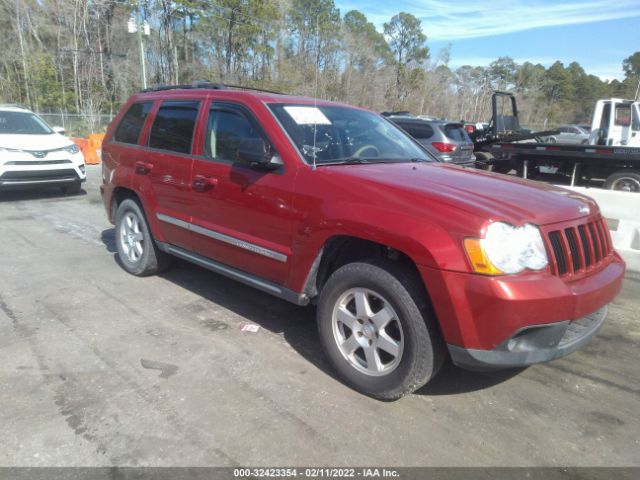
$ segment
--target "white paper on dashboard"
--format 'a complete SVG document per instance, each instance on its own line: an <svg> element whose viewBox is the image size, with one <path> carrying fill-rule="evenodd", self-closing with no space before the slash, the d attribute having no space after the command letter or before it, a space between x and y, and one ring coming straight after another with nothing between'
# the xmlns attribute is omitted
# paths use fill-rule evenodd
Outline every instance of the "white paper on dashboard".
<svg viewBox="0 0 640 480"><path fill-rule="evenodd" d="M323 114L321 110L316 107L306 106L287 106L283 108L293 119L298 125L331 125L331 121Z"/></svg>

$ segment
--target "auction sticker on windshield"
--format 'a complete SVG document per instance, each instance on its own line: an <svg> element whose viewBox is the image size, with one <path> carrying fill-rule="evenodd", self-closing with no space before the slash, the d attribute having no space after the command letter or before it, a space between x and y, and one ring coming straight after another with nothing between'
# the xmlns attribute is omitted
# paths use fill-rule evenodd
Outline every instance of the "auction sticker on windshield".
<svg viewBox="0 0 640 480"><path fill-rule="evenodd" d="M298 106L286 106L284 109L298 125L331 125L331 121L323 114L321 110L316 107Z"/></svg>

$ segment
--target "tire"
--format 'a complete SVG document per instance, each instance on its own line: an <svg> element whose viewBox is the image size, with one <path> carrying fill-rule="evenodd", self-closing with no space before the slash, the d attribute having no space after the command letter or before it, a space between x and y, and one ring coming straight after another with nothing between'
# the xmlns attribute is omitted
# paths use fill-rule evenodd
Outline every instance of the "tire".
<svg viewBox="0 0 640 480"><path fill-rule="evenodd" d="M479 169L486 170L490 170L492 167L488 164L494 158L490 153L484 152L474 152L476 160L475 167Z"/></svg>
<svg viewBox="0 0 640 480"><path fill-rule="evenodd" d="M609 176L604 183L603 187L606 189L622 191L640 192L640 172L631 170L614 173Z"/></svg>
<svg viewBox="0 0 640 480"><path fill-rule="evenodd" d="M115 233L118 257L123 268L128 272L137 276L147 276L156 274L166 269L169 264L170 257L158 248L151 234L143 211L138 202L132 199L124 199L116 210Z"/></svg>
<svg viewBox="0 0 640 480"><path fill-rule="evenodd" d="M557 143L557 139L554 137L548 137L546 143L553 144Z"/></svg>
<svg viewBox="0 0 640 480"><path fill-rule="evenodd" d="M68 195L76 195L80 193L81 191L81 183L79 182L74 182L74 183L60 187L63 194Z"/></svg>
<svg viewBox="0 0 640 480"><path fill-rule="evenodd" d="M341 379L349 386L362 393L381 400L395 400L425 385L439 370L446 355L443 342L420 278L409 270L390 260L377 259L369 261L348 264L333 272L323 288L318 299L317 320L321 342L329 361ZM368 345L367 352L363 345Z"/></svg>

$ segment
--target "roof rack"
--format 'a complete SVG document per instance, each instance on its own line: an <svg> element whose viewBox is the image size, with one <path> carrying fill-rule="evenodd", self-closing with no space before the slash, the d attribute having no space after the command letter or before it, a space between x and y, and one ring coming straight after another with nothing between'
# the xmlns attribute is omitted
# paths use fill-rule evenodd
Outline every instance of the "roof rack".
<svg viewBox="0 0 640 480"><path fill-rule="evenodd" d="M190 84L179 84L177 85L161 84L154 87L142 90L143 93L150 92L171 90L180 89L213 89L217 90L232 89L255 91L274 94L284 94L280 92L252 87L218 83L214 83L207 81L197 81Z"/></svg>
<svg viewBox="0 0 640 480"><path fill-rule="evenodd" d="M415 117L408 111L385 111L381 113L381 115L386 117L393 116L404 116Z"/></svg>

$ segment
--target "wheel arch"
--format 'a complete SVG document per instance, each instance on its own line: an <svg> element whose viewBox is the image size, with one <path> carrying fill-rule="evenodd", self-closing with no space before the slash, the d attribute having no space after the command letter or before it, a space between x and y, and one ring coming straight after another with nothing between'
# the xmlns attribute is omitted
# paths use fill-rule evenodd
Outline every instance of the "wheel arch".
<svg viewBox="0 0 640 480"><path fill-rule="evenodd" d="M114 188L111 198L109 216L113 224L115 220L115 216L118 206L126 199L131 199L137 202L141 206L147 222L154 238L159 241L163 241L163 237L157 220L154 215L149 215L151 211L146 204L143 197L134 190L128 187L121 186Z"/></svg>
<svg viewBox="0 0 640 480"><path fill-rule="evenodd" d="M304 283L303 292L308 298L312 299L318 296L331 274L341 267L349 263L380 258L394 261L403 266L413 275L420 279L417 263L412 256L399 249L387 244L357 236L345 234L336 234L326 239L321 248L317 253L309 270ZM425 293L428 294L425 287Z"/></svg>

